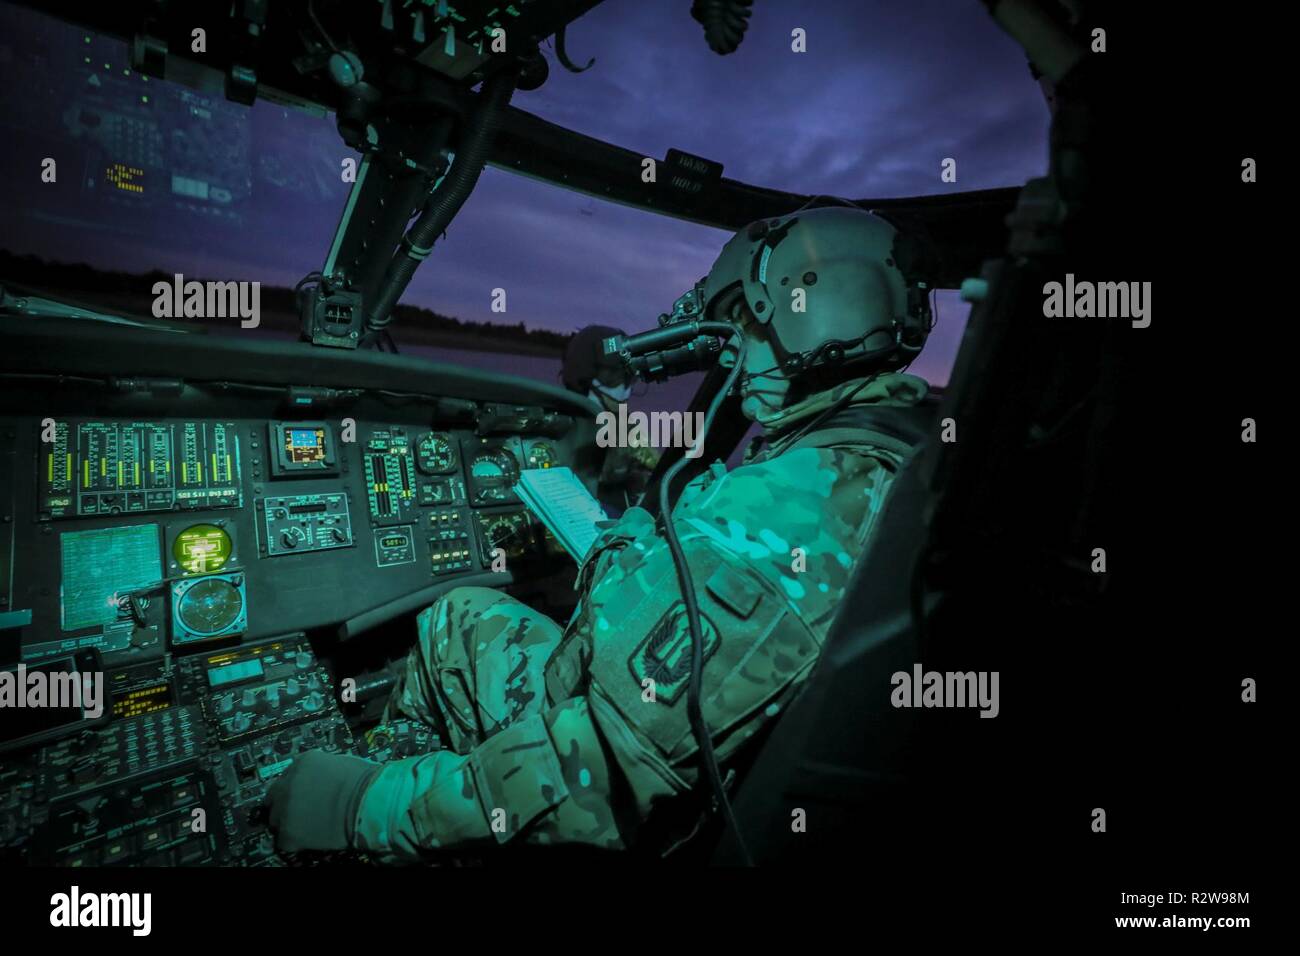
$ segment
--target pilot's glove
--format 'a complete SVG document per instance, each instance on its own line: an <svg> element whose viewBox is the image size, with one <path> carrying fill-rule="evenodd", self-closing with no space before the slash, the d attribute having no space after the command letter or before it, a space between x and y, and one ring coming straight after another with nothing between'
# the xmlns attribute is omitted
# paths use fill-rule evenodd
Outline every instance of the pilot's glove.
<svg viewBox="0 0 1300 956"><path fill-rule="evenodd" d="M662 454L660 450L647 446L632 446L626 450L629 456L635 464L648 471L652 471L657 466Z"/></svg>
<svg viewBox="0 0 1300 956"><path fill-rule="evenodd" d="M312 750L299 755L290 767L271 787L268 795L270 827L277 832L277 845L284 851L347 849L351 845L355 823L365 788L378 772L381 765L357 757Z"/></svg>

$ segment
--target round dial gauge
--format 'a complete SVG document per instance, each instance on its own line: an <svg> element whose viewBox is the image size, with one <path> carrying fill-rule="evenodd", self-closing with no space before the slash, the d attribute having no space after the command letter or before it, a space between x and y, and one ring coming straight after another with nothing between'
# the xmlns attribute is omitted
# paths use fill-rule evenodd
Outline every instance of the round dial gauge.
<svg viewBox="0 0 1300 956"><path fill-rule="evenodd" d="M533 444L528 450L528 467L538 469L544 469L557 466L559 462L558 452L552 444L540 441Z"/></svg>
<svg viewBox="0 0 1300 956"><path fill-rule="evenodd" d="M449 435L438 433L429 433L421 438L417 445L417 466L424 474L441 474L453 470L456 465L456 455L455 446Z"/></svg>
<svg viewBox="0 0 1300 956"><path fill-rule="evenodd" d="M521 512L517 513L481 516L482 526L489 548L502 548L508 557L515 558L522 556L528 550L532 543L527 515Z"/></svg>
<svg viewBox="0 0 1300 956"><path fill-rule="evenodd" d="M496 451L476 455L471 465L471 474L480 486L486 487L513 483L518 476L518 469L513 457L508 452Z"/></svg>
<svg viewBox="0 0 1300 956"><path fill-rule="evenodd" d="M176 562L186 573L199 574L214 572L220 569L226 564L232 553L232 542L228 533L220 527L210 524L199 524L187 528L178 535L173 544L172 555Z"/></svg>
<svg viewBox="0 0 1300 956"><path fill-rule="evenodd" d="M470 475L478 500L505 500L512 492L512 487L519 479L519 468L514 456L504 449L497 449L476 454L470 464Z"/></svg>
<svg viewBox="0 0 1300 956"><path fill-rule="evenodd" d="M177 616L186 627L198 634L215 634L230 626L239 616L243 606L243 598L237 589L227 581L216 579L205 579L196 583L183 594L177 609Z"/></svg>

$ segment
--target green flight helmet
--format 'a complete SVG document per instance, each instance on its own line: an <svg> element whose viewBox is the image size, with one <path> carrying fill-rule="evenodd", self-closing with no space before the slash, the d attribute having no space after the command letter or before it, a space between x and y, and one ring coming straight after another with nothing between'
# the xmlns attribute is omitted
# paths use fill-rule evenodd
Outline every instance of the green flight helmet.
<svg viewBox="0 0 1300 956"><path fill-rule="evenodd" d="M726 243L700 290L701 312L705 318L735 321L743 301L756 321L765 326L775 353L787 374L851 364L865 372L895 369L912 361L922 348L931 326L927 284L904 272L919 260L918 246L881 216L854 206L829 206L802 210L784 217L755 221Z"/></svg>

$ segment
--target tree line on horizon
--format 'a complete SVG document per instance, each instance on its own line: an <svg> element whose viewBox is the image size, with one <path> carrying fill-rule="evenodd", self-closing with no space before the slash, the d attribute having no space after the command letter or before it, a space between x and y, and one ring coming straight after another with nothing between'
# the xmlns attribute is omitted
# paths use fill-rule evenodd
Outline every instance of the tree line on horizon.
<svg viewBox="0 0 1300 956"><path fill-rule="evenodd" d="M68 292L80 291L149 296L141 289L151 289L157 281L173 281L173 274L156 269L143 274L99 269L84 263L67 264L48 261L38 256L0 250L0 276L21 277L22 284L38 288L43 287ZM460 319L418 306L399 304L394 310L401 327L460 332L488 338L515 340L522 336L539 345L562 350L572 335L543 329L528 329L522 321L511 325ZM298 315L294 289L262 283L260 292L264 310ZM187 276L186 280L209 281L201 278Z"/></svg>

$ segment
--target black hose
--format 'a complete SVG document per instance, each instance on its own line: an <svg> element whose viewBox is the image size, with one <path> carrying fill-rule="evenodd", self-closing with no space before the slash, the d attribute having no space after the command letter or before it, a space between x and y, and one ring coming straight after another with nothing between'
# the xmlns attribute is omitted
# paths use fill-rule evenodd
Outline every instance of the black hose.
<svg viewBox="0 0 1300 956"><path fill-rule="evenodd" d="M400 248L390 263L366 317L366 332L372 333L384 328L391 320L391 311L402 295L419 265L428 254L434 242L445 230L474 188L486 163L489 149L500 126L500 119L514 92L517 76L512 70L497 74L485 81L479 96L480 104L462 138L451 169L427 201L419 217L402 239Z"/></svg>
<svg viewBox="0 0 1300 956"><path fill-rule="evenodd" d="M707 43L714 52L723 55L731 54L740 46L747 29L753 0L695 0L691 12L692 16L703 25Z"/></svg>
<svg viewBox="0 0 1300 956"><path fill-rule="evenodd" d="M687 713L693 736L699 749L704 771L724 820L732 833L742 860L748 866L752 866L752 861L737 822L718 766L711 735L702 713L701 690L703 663L703 632L694 582L673 522L670 498L670 485L689 459L684 456L661 477L659 488L660 516L664 526L665 537L674 563L691 636L691 659L687 698ZM724 384L711 402L696 440L702 453L706 436L719 408L735 384L743 367L745 355L745 341L737 334L738 349L734 365Z"/></svg>
<svg viewBox="0 0 1300 956"><path fill-rule="evenodd" d="M590 58L585 66L579 68L569 57L566 50L566 26L561 27L555 34L555 49L558 60L565 69L573 73L581 73L591 68L595 62L595 57Z"/></svg>

